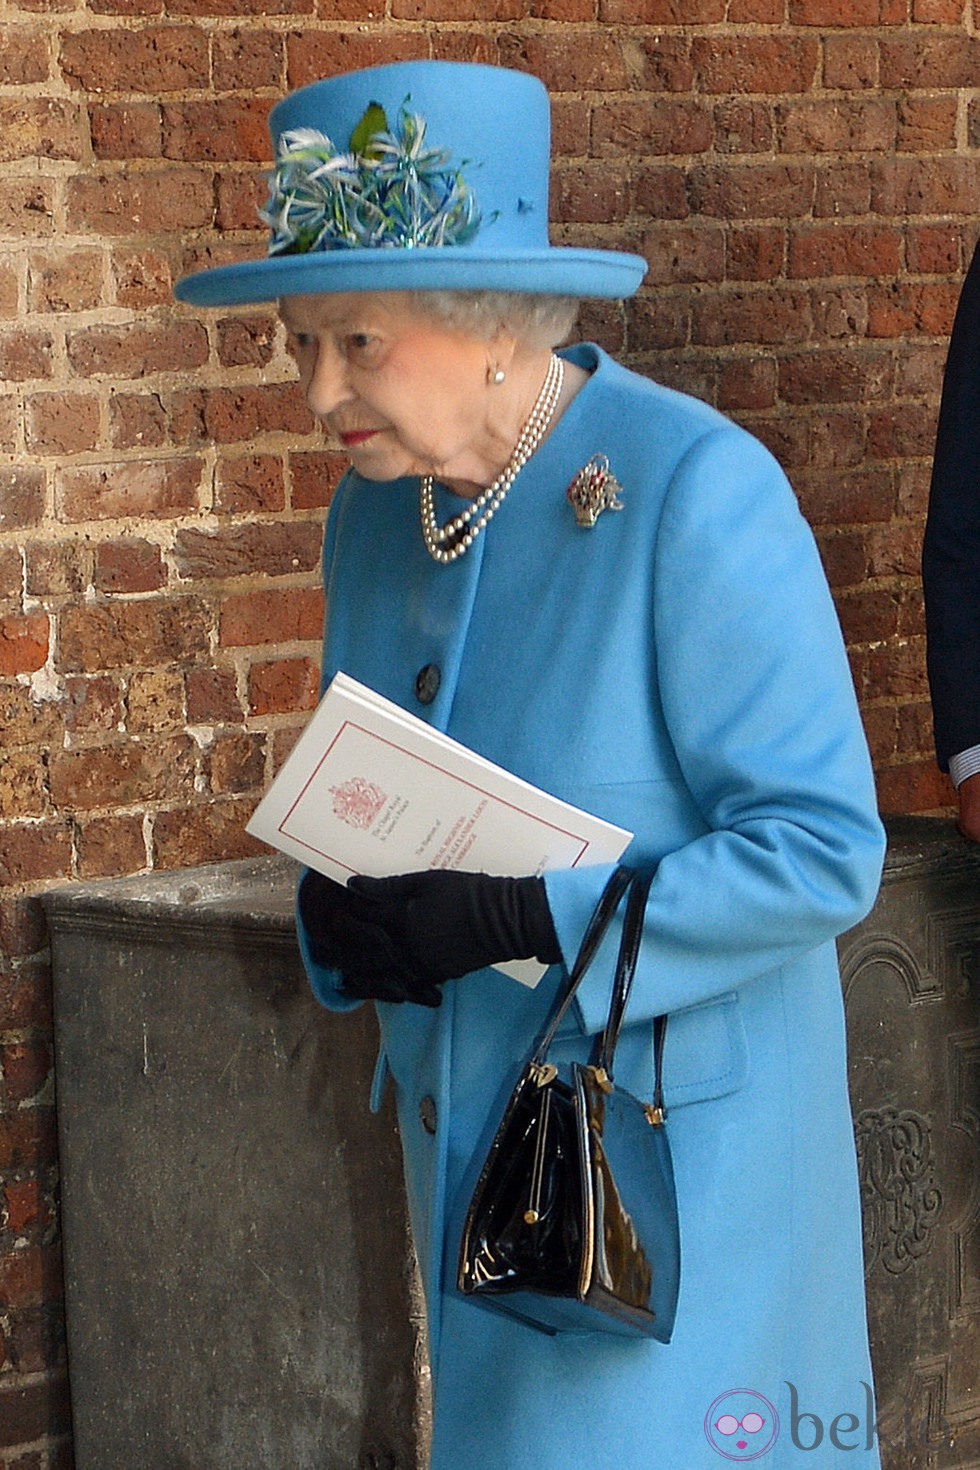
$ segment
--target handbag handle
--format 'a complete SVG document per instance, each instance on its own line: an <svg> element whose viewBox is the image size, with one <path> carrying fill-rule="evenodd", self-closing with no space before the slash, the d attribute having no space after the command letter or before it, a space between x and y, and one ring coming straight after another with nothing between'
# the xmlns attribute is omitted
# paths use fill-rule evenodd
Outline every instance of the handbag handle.
<svg viewBox="0 0 980 1470"><path fill-rule="evenodd" d="M570 974L568 987L531 1059L531 1067L545 1068L548 1049L628 889L627 906L615 971L609 1012L594 1066L599 1085L612 1091L613 1059L630 994L641 942L647 901L654 873L654 869L636 870L620 865L610 878L588 925ZM661 1124L666 1116L663 1096L662 1073L668 1016L660 1015L654 1019L654 1090L652 1103L646 1106L647 1118L654 1127Z"/></svg>
<svg viewBox="0 0 980 1470"><path fill-rule="evenodd" d="M581 981L592 961L624 895L634 878L634 870L620 864L611 876L591 917L569 976L568 987L533 1055L532 1063L541 1065L558 1029L570 1006Z"/></svg>

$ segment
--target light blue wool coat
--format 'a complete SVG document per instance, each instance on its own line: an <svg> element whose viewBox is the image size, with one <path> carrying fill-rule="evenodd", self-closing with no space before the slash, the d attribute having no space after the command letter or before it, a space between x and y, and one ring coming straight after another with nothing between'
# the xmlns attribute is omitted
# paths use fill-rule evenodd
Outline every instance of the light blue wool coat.
<svg viewBox="0 0 980 1470"><path fill-rule="evenodd" d="M394 1079L411 1213L429 1309L435 1412L432 1470L566 1470L575 1463L619 1470L709 1470L754 1459L768 1470L870 1470L879 1463L871 1432L859 1204L846 1082L843 1015L834 940L871 908L884 850L869 762L837 622L813 540L778 465L755 440L708 407L630 373L587 344L565 354L593 373L470 552L448 567L430 560L419 533L416 480L377 485L348 474L331 505L325 541L325 679L340 668L529 781L636 832L627 858L658 865L616 1080L645 1096L652 1085L651 1018L670 1012L664 1074L682 1234L682 1281L675 1333L669 1346L593 1335L546 1337L458 1298L454 1283L465 1175L564 973L556 965L533 992L489 969L445 985L441 1009L379 1004L382 1048L378 1082ZM563 952L569 964L610 869L549 873L546 886ZM564 491L593 454L604 452L623 487L624 510L604 513L592 530L578 528ZM558 1055L584 1057L606 1014L610 967L600 959L588 976ZM313 989L327 1007L349 1009L336 975L312 963L301 935ZM413 692L417 671L433 662L443 675L435 701L423 707ZM721 1433L756 1408L766 1424ZM435 1100L435 1133L420 1122L422 1099ZM440 519L459 506L445 494Z"/></svg>

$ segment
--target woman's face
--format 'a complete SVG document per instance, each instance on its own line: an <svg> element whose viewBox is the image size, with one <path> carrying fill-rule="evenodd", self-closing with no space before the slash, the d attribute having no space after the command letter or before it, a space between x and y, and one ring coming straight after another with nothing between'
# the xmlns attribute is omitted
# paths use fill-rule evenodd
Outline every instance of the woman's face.
<svg viewBox="0 0 980 1470"><path fill-rule="evenodd" d="M280 300L280 309L309 406L341 443L356 470L370 480L383 481L431 473L443 479L482 482L486 466L497 462L489 420L494 389L487 387L488 367L498 365L494 344L439 323L413 309L402 293L379 292L289 296Z"/></svg>

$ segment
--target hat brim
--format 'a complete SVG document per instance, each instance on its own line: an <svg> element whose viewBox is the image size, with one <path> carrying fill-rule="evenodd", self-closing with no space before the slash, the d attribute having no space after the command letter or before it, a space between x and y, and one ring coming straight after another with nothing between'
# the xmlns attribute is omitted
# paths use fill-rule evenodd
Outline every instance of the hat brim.
<svg viewBox="0 0 980 1470"><path fill-rule="evenodd" d="M266 302L288 295L339 292L421 290L488 290L622 300L638 290L648 265L642 257L623 253L558 247L517 253L480 252L468 247L441 246L406 249L355 249L261 258L192 274L178 281L173 291L179 300L197 306L226 306Z"/></svg>

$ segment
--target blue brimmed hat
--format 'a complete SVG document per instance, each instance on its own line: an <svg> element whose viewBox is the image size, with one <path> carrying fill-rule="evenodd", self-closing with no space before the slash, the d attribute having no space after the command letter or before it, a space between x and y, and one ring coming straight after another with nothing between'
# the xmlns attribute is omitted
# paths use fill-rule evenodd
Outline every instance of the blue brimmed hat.
<svg viewBox="0 0 980 1470"><path fill-rule="evenodd" d="M643 257L603 250L551 247L548 235L550 111L546 89L535 77L507 69L464 63L422 61L379 66L315 83L290 94L272 109L270 124L275 160L268 203L262 214L271 231L268 257L187 275L175 285L176 297L193 305L220 306L262 302L293 294L379 290L487 290L622 299L637 291L647 267Z"/></svg>

